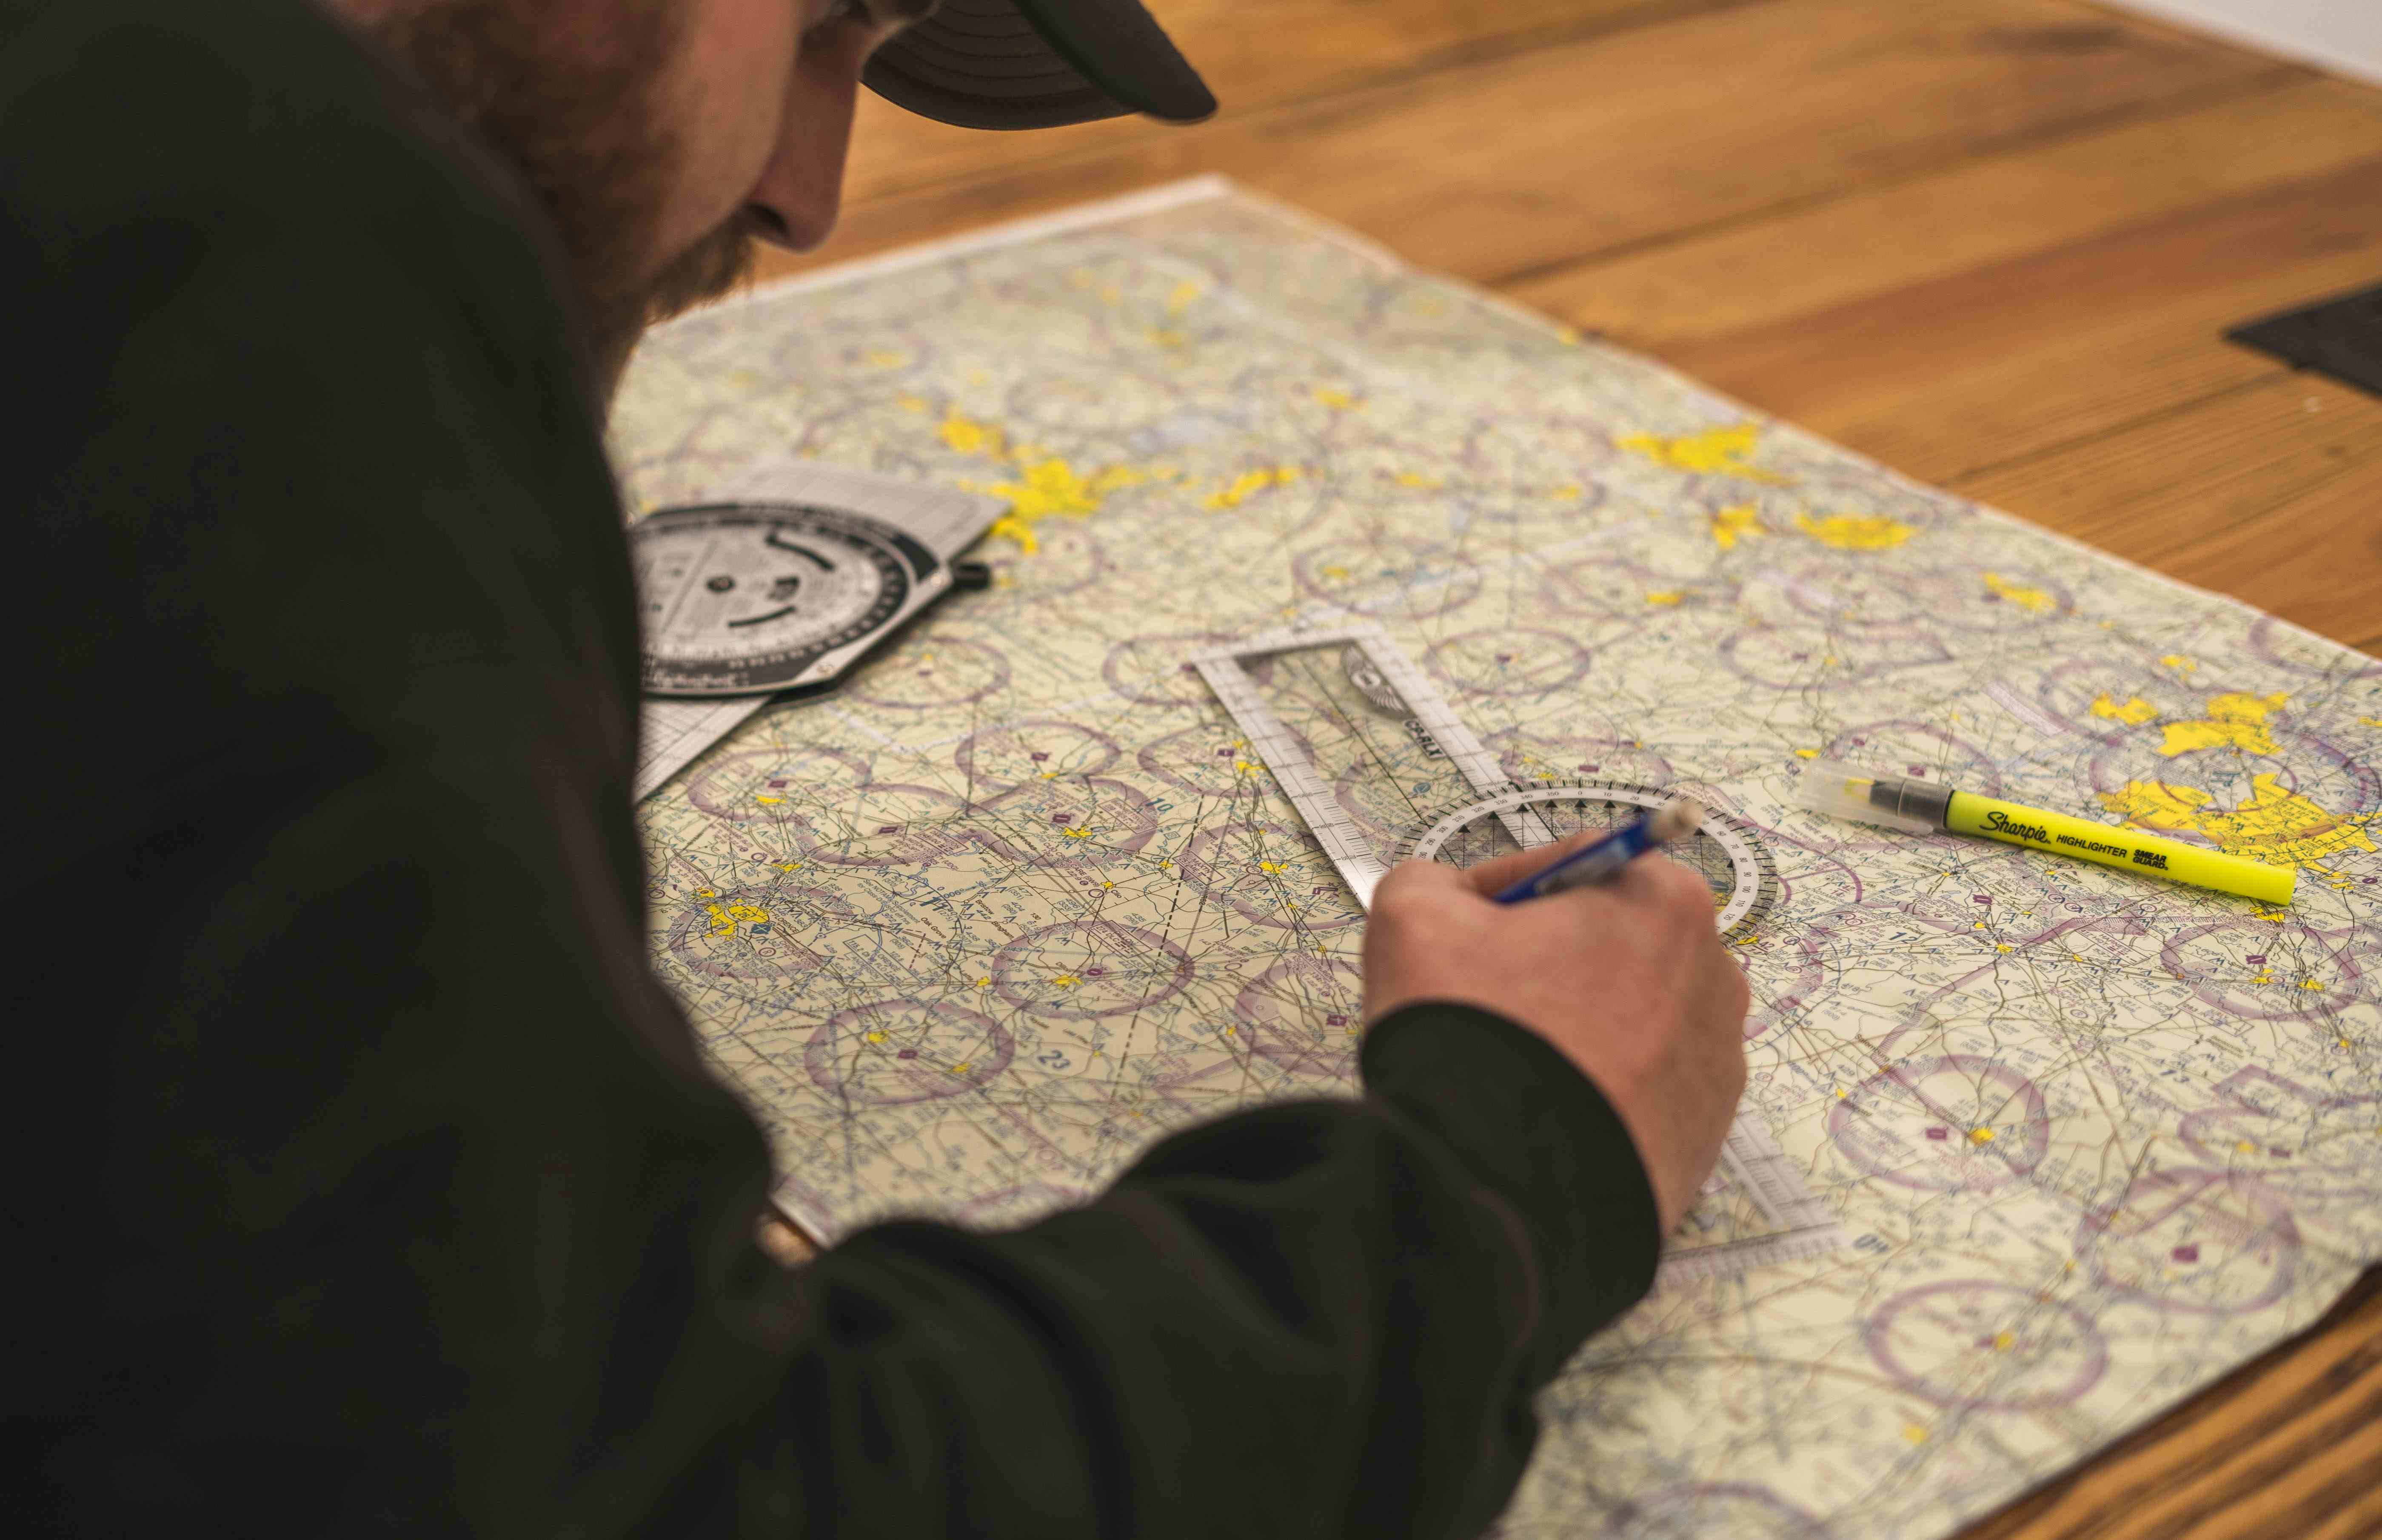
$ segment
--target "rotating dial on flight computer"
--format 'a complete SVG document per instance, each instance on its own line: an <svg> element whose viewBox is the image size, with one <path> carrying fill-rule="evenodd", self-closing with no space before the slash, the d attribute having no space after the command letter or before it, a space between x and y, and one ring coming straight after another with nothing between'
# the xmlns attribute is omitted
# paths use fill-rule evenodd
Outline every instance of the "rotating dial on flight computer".
<svg viewBox="0 0 2382 1540"><path fill-rule="evenodd" d="M644 629L644 689L650 694L679 696L740 695L819 682L831 677L892 625L952 582L947 566L916 540L891 526L843 510L801 504L737 503L665 509L642 519L629 532Z"/></svg>

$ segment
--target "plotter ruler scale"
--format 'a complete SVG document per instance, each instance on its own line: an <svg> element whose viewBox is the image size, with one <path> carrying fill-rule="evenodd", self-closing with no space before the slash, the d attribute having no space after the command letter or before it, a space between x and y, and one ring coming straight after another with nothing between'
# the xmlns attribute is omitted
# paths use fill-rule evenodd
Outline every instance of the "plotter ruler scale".
<svg viewBox="0 0 2382 1540"><path fill-rule="evenodd" d="M1343 810L1295 739L1275 717L1240 661L1295 651L1351 645L1357 647L1406 705L1416 723L1479 797L1491 797L1511 787L1493 756L1454 712L1423 673L1375 623L1357 623L1345 626L1280 630L1195 654L1189 660L1224 705L1363 907L1369 908L1372 893L1386 869L1355 821ZM1553 837L1527 809L1499 815L1510 835L1526 849L1548 843Z"/></svg>

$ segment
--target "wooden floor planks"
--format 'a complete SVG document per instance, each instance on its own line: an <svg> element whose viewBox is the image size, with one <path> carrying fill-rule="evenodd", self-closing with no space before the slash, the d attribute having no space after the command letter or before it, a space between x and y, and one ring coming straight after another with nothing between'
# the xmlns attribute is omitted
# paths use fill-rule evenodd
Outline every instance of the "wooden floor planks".
<svg viewBox="0 0 2382 1540"><path fill-rule="evenodd" d="M2214 533L2246 528L2345 483L2365 485L2382 499L2375 473L2382 465L2382 401L2324 378L2279 371L2235 389L2196 401L2115 435L2098 436L1950 483L1965 495L2044 522L2134 560L2156 566ZM2382 617L2382 595L2365 612Z"/></svg>
<svg viewBox="0 0 2382 1540"><path fill-rule="evenodd" d="M1241 0L1177 0L1159 6L1167 24L1225 97L1222 128L1254 119L1270 109L1299 106L1366 88L1393 88L1454 66L1475 65L1695 12L1743 7L1764 0L1506 0L1495 6L1460 0L1280 0L1257 11ZM1025 165L1108 154L1130 154L1152 146L1173 154L1187 141L1181 128L1132 118L1023 135L982 133L929 122L866 94L860 104L847 182L848 200L862 204Z"/></svg>
<svg viewBox="0 0 2382 1540"><path fill-rule="evenodd" d="M1557 268L1586 254L1641 246L1973 153L1980 146L2057 132L2288 67L2057 0L1934 0L1922 6L1874 0L1767 0L1282 103L1177 131L1140 124L1088 125L1063 149L977 135L979 163L964 176L879 195L870 151L856 149L844 232L832 254L853 254L965 225L1209 170L1225 173L1394 245L1410 261L1492 283Z"/></svg>
<svg viewBox="0 0 2382 1540"><path fill-rule="evenodd" d="M2375 1400L2382 1392L2382 1275L2369 1274L2323 1322L2301 1338L2256 1361L2119 1443L2104 1457L2063 1476L1963 1534L1962 1540L2294 1540L2331 1526L2339 1536L2370 1534L2371 1511L2382 1511L2382 1485L2371 1473L2382 1458L2382 1423L2375 1417ZM2335 1485L2343 1466L2364 1478Z"/></svg>
<svg viewBox="0 0 2382 1540"><path fill-rule="evenodd" d="M1030 135L968 134L863 102L842 233L819 254L764 260L768 275L1200 172L1222 172L1362 231L1418 263L1453 272L1654 356L1896 467L2369 650L2382 650L2382 401L2222 341L2228 324L2382 279L2382 92L2076 0L1293 0L1259 9L1228 0L1152 0L1225 104L1214 122L1185 130L1129 119ZM2382 1534L2382 1283L2370 1280L2323 1325L1969 1533L1973 1540L2219 1540Z"/></svg>
<svg viewBox="0 0 2382 1540"><path fill-rule="evenodd" d="M2382 264L2382 139L2373 155L2315 177L2277 183L2105 234L1896 288L1760 328L1657 349L1692 373L1927 480L1951 480L2032 453L2119 429L2283 369L2274 359L2222 341L2223 328L2245 317L2371 280Z"/></svg>
<svg viewBox="0 0 2382 1540"><path fill-rule="evenodd" d="M1656 349L1747 332L2118 231L2277 185L2323 176L2370 158L2382 145L2382 92L2293 72L2271 72L2234 80L2150 113L1967 159L1901 179L1855 188L1805 208L1608 260L1590 260L1508 287L1512 298L1633 347Z"/></svg>

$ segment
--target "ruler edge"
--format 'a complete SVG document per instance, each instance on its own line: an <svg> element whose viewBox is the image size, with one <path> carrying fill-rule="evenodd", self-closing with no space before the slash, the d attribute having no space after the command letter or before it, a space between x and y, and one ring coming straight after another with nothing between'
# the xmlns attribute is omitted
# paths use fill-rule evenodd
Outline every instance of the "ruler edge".
<svg viewBox="0 0 2382 1540"><path fill-rule="evenodd" d="M1197 670L1237 725L1243 727L1214 670L1232 669L1247 681L1242 660L1354 644L1389 678L1412 678L1419 689L1401 690L1400 698L1415 712L1412 720L1419 724L1480 801L1493 799L1516 784L1497 772L1486 746L1381 625L1373 621L1351 621L1316 628L1288 627L1192 653L1183 662ZM1371 875L1362 881L1341 869L1340 873L1369 913L1372 891L1388 867L1370 855L1363 858ZM1534 841L1516 821L1523 813L1496 814L1521 847L1533 849L1552 839L1533 814L1529 824L1541 837ZM1261 702L1251 706L1280 732L1282 727ZM1283 767L1267 764L1280 781ZM1313 835L1313 820L1300 814Z"/></svg>

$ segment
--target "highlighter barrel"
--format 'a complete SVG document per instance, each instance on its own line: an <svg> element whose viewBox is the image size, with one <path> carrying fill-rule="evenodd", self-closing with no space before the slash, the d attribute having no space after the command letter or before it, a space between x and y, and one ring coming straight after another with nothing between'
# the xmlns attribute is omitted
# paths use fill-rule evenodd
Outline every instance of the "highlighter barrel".
<svg viewBox="0 0 2382 1540"><path fill-rule="evenodd" d="M1798 801L1810 810L1917 834L1943 830L1979 837L2279 905L2290 902L2296 885L2297 867L2266 863L2051 811L1978 795L1915 778L1884 775L1837 761L1815 761L1806 772Z"/></svg>
<svg viewBox="0 0 2382 1540"><path fill-rule="evenodd" d="M1839 818L1870 823L1916 835L1946 829L1953 791L1949 787L1913 778L1885 775L1839 761L1819 760L1807 766L1799 792L1799 801L1808 809Z"/></svg>

